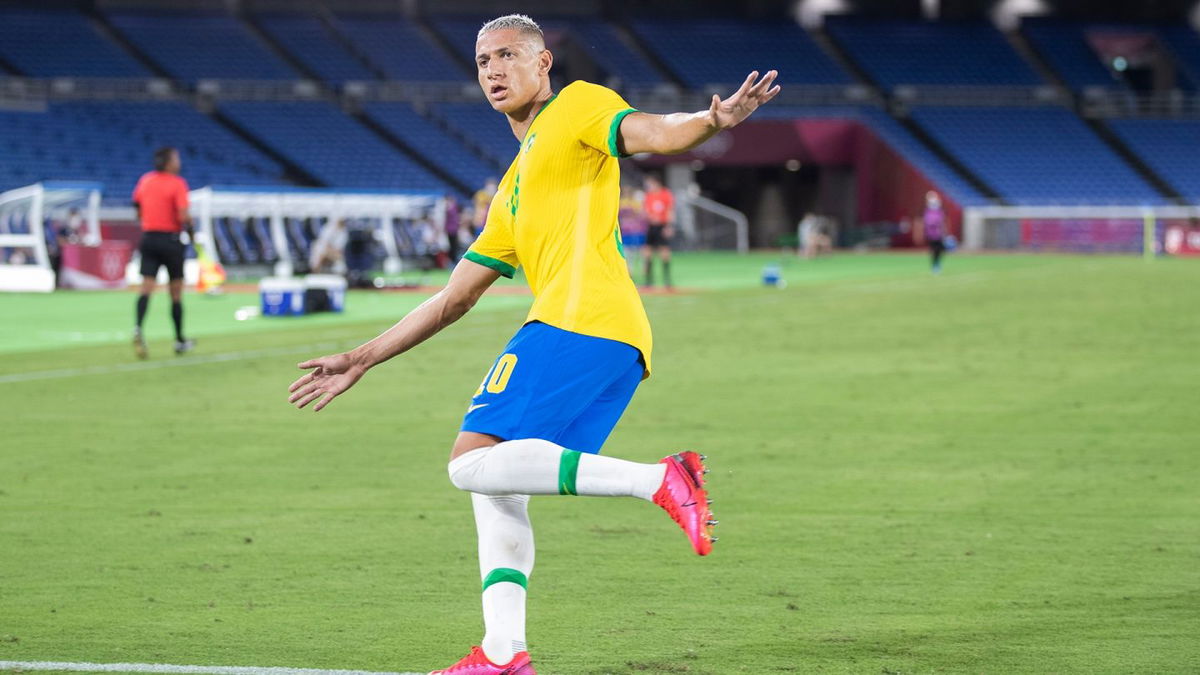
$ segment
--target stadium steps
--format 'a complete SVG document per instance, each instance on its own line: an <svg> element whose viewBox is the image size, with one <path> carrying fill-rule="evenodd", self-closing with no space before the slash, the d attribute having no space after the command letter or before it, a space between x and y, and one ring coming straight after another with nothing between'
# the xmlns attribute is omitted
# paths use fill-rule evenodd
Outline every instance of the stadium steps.
<svg viewBox="0 0 1200 675"><path fill-rule="evenodd" d="M637 31L631 30L627 24L613 22L617 37L624 42L639 56L643 58L671 84L685 91L689 89L688 85L680 75L657 53L646 45L643 37L639 35Z"/></svg>
<svg viewBox="0 0 1200 675"><path fill-rule="evenodd" d="M384 126L361 110L357 110L348 114L375 134L406 156L441 180L457 189L465 195L473 194L478 186L472 186L468 185L417 150L406 143Z"/></svg>
<svg viewBox="0 0 1200 675"><path fill-rule="evenodd" d="M895 119L922 144L959 176L980 193L999 204L1005 203L1000 194L983 180L909 117L898 115L888 106L888 112ZM831 58L860 82L871 87L888 101L892 96L853 57L848 49L823 28L808 31L817 44Z"/></svg>
<svg viewBox="0 0 1200 675"><path fill-rule="evenodd" d="M449 135L459 141L463 146L497 170L497 175L502 175L511 163L511 157L507 160L497 156L486 147L482 145L473 137L449 121L432 109L427 109L422 114Z"/></svg>
<svg viewBox="0 0 1200 675"><path fill-rule="evenodd" d="M218 123L265 155L280 164L285 170L283 178L297 185L308 187L327 187L327 185L283 154L277 151L272 147L222 113L218 109L200 110Z"/></svg>
<svg viewBox="0 0 1200 675"><path fill-rule="evenodd" d="M322 23L338 43L364 67L378 79L387 80L387 74L367 56L349 36L333 12L323 3L316 3L315 15Z"/></svg>
<svg viewBox="0 0 1200 675"><path fill-rule="evenodd" d="M851 74L855 80L876 90L872 93L882 94L884 91L879 82L874 79L849 53L847 49L836 41L834 37L827 32L823 25L807 31L813 40L822 51L847 72Z"/></svg>
<svg viewBox="0 0 1200 675"><path fill-rule="evenodd" d="M95 28L105 37L158 77L166 79L173 79L169 72L160 64L138 47L114 26L106 15L93 8L85 11L87 17Z"/></svg>
<svg viewBox="0 0 1200 675"><path fill-rule="evenodd" d="M1097 135L1108 146L1137 173L1162 195L1180 205L1188 205L1187 200L1167 181L1142 158L1135 152L1103 121L1081 115L1082 119Z"/></svg>
<svg viewBox="0 0 1200 675"><path fill-rule="evenodd" d="M323 83L324 79L292 54L260 25L254 15L244 12L233 12L233 18L244 26L253 37L265 48L306 79Z"/></svg>
<svg viewBox="0 0 1200 675"><path fill-rule="evenodd" d="M909 116L901 116L891 113L901 124L927 148L978 191L996 203L1002 205L1008 205L1007 201L1001 196L999 192L963 163L959 159Z"/></svg>
<svg viewBox="0 0 1200 675"><path fill-rule="evenodd" d="M1185 203L1184 198L1134 151L1106 124L1101 121L1080 115L1081 119L1120 157L1161 194L1180 204ZM1018 30L1004 33L1015 50L1044 77L1068 94L1073 102L1072 109L1079 115L1078 100L1069 84L1051 65L1024 33Z"/></svg>
<svg viewBox="0 0 1200 675"><path fill-rule="evenodd" d="M477 76L477 68L473 59L468 59L462 50L456 48L448 38L431 24L426 16L418 15L412 19L414 27L426 37L428 41L437 46L445 56L462 68L473 77ZM472 44L472 51L475 45Z"/></svg>
<svg viewBox="0 0 1200 675"><path fill-rule="evenodd" d="M632 31L625 25L611 21L610 25L618 39L624 44L637 56L647 63L666 81L680 87L685 87L682 79L669 68L666 63L644 45L637 36L636 32Z"/></svg>
<svg viewBox="0 0 1200 675"><path fill-rule="evenodd" d="M1072 89L1066 81L1034 46L1024 33L1019 30L1000 31L1014 50L1047 82L1051 83L1073 97Z"/></svg>
<svg viewBox="0 0 1200 675"><path fill-rule="evenodd" d="M14 66L6 60L0 57L0 73L8 75L21 76L25 75L22 71Z"/></svg>

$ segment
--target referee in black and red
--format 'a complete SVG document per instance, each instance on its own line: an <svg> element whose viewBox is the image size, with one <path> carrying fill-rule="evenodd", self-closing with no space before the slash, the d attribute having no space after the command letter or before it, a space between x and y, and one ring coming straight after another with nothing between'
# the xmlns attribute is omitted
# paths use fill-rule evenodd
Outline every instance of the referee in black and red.
<svg viewBox="0 0 1200 675"><path fill-rule="evenodd" d="M175 331L175 354L182 354L194 348L194 342L184 337L182 300L185 247L181 240L181 232L186 230L190 237L195 237L188 211L188 185L180 175L181 163L178 151L172 147L162 147L154 152L154 170L142 175L132 195L142 232L140 247L142 284L136 307L136 323L133 342L137 355L144 360L148 355L142 328L150 297L156 286L156 277L160 268L166 266L172 303L171 314Z"/></svg>

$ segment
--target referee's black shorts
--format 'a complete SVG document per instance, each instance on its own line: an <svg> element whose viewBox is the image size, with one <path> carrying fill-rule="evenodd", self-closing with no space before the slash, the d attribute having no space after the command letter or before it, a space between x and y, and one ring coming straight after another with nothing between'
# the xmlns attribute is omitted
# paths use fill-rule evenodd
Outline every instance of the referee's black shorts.
<svg viewBox="0 0 1200 675"><path fill-rule="evenodd" d="M182 279L185 255L185 247L177 233L149 231L143 233L139 248L141 258L140 269L142 276L152 278L156 276L160 267L165 266L170 280Z"/></svg>
<svg viewBox="0 0 1200 675"><path fill-rule="evenodd" d="M646 241L646 245L650 247L669 247L671 243L670 238L666 234L667 225L650 224L647 229Z"/></svg>

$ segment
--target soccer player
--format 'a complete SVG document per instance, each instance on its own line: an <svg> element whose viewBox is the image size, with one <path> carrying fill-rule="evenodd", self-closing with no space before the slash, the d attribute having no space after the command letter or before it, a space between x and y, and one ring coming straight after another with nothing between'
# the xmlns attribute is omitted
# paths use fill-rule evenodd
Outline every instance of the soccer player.
<svg viewBox="0 0 1200 675"><path fill-rule="evenodd" d="M618 229L619 157L636 152L679 153L697 146L721 130L736 125L777 94L776 73L751 74L734 95L699 112L658 115L639 113L608 88L577 80L555 95L548 79L553 60L537 24L525 15L510 15L491 20L479 30L476 47L478 80L492 108L506 115L521 149L501 181L484 229L453 272L447 286L378 337L350 351L299 363L308 372L291 384L289 401L301 409L312 402L318 411L354 385L372 367L409 350L463 316L499 276L510 277L522 265L535 298L527 320L488 371L476 391L451 450L448 471L452 485L471 494L477 528L485 634L481 645L450 667L433 673L452 675L535 675L526 647L524 598L534 559L534 543L527 508L529 495L633 496L659 505L682 527L698 555L711 552L713 519L703 485L703 457L691 451L669 455L657 464L636 463L597 454L640 383L651 371L651 331L640 298L623 261Z"/></svg>
<svg viewBox="0 0 1200 675"><path fill-rule="evenodd" d="M194 233L188 211L188 185L180 175L181 163L178 151L171 147L162 147L154 152L154 170L143 175L138 182L132 196L143 233L139 248L141 258L140 269L142 276L141 290L136 303L136 324L133 341L135 351L139 358L147 359L148 353L142 329L150 297L156 286L156 277L160 267L166 266L169 282L168 287L172 302L171 313L175 331L174 352L181 355L193 349L195 342L184 337L182 298L185 249L179 235L185 229L193 239Z"/></svg>
<svg viewBox="0 0 1200 675"><path fill-rule="evenodd" d="M669 290L672 286L670 267L671 258L670 241L673 236L674 218L674 197L657 176L650 175L645 178L644 210L648 223L645 252L645 286L650 287L654 286L653 263L656 255L661 259L664 285Z"/></svg>

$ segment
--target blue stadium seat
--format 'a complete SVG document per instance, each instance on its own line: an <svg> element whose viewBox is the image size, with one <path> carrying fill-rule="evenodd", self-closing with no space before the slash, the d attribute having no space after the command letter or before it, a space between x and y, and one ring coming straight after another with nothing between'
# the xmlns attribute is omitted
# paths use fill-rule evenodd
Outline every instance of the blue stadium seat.
<svg viewBox="0 0 1200 675"><path fill-rule="evenodd" d="M1193 204L1200 203L1200 164L1196 160L1197 144L1200 139L1200 120L1190 119L1118 119L1109 121L1109 125L1128 146L1134 151L1158 174Z"/></svg>
<svg viewBox="0 0 1200 675"><path fill-rule="evenodd" d="M421 116L408 103L379 102L365 104L365 112L414 150L443 169L468 186L478 187L489 177L498 175L502 168L497 164L486 162L466 149L462 143L431 121Z"/></svg>
<svg viewBox="0 0 1200 675"><path fill-rule="evenodd" d="M887 89L903 84L956 85L1036 85L1043 83L1031 67L1021 59L1004 37L992 24L985 22L945 22L885 21L833 16L825 23L829 32L873 79Z"/></svg>
<svg viewBox="0 0 1200 675"><path fill-rule="evenodd" d="M153 149L167 144L180 148L183 161L183 175L193 187L214 184L251 185L273 185L286 183L281 166L221 126L182 102L145 102L77 101L51 104L45 112L0 111L0 146L8 150L0 155L0 190L42 180L98 180L106 184L105 200L110 203L127 203L138 178L151 167Z"/></svg>
<svg viewBox="0 0 1200 675"><path fill-rule="evenodd" d="M605 21L582 18L552 18L539 18L539 24L546 34L548 46L553 50L558 41L571 41L583 49L588 55L608 76L619 78L623 85L650 86L660 84L664 79L649 63L620 39L615 29ZM434 26L464 59L474 62L474 48L479 28L491 17L479 16L439 16L432 19Z"/></svg>
<svg viewBox="0 0 1200 675"><path fill-rule="evenodd" d="M404 81L459 81L468 80L471 74L445 54L440 46L431 40L415 25L406 19L393 15L354 15L338 15L337 25L350 38L366 57L390 79Z"/></svg>
<svg viewBox="0 0 1200 675"><path fill-rule="evenodd" d="M446 122L464 137L469 139L498 165L507 168L515 157L518 149L518 143L503 114L493 111L486 103L444 103L431 105L431 111Z"/></svg>
<svg viewBox="0 0 1200 675"><path fill-rule="evenodd" d="M192 81L208 78L219 79L298 79L299 75L260 41L258 37L231 15L200 12L138 13L115 12L109 15L112 24L133 43L178 79Z"/></svg>
<svg viewBox="0 0 1200 675"><path fill-rule="evenodd" d="M585 50L587 54L611 76L618 77L623 85L638 86L653 86L664 82L663 77L659 73L647 60L640 56L622 41L614 27L602 21L580 20L572 21L570 28L573 37Z"/></svg>
<svg viewBox="0 0 1200 675"><path fill-rule="evenodd" d="M634 22L634 27L646 45L691 87L702 88L711 84L723 85L740 84L753 69L762 72L774 68L780 72L780 81L786 83L821 84L849 84L851 79L812 39L802 28L792 22L686 19L658 20L645 19Z"/></svg>
<svg viewBox="0 0 1200 675"><path fill-rule="evenodd" d="M1026 17L1021 23L1021 30L1034 48L1071 88L1078 90L1088 87L1125 88L1124 83L1114 76L1087 42L1084 25L1052 18L1040 17Z"/></svg>
<svg viewBox="0 0 1200 675"><path fill-rule="evenodd" d="M352 80L372 80L376 79L369 69L344 47L319 19L313 16L296 14L269 14L257 17L259 25L294 57L327 82L336 83Z"/></svg>
<svg viewBox="0 0 1200 675"><path fill-rule="evenodd" d="M1167 201L1106 145L1087 125L1068 109L1055 107L1019 108L923 107L912 110L912 117L937 141L1010 202L1023 205L1078 204L1161 204Z"/></svg>
<svg viewBox="0 0 1200 675"><path fill-rule="evenodd" d="M325 102L226 102L219 108L238 124L293 161L328 186L446 191L447 186L424 168L391 146L333 105Z"/></svg>
<svg viewBox="0 0 1200 675"><path fill-rule="evenodd" d="M143 66L96 30L87 18L78 11L67 9L37 9L26 7L1 7L0 12L0 56L27 75L38 77L74 76L79 77L145 77L151 75Z"/></svg>

